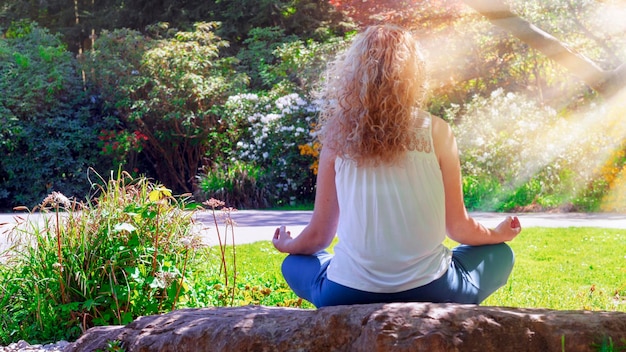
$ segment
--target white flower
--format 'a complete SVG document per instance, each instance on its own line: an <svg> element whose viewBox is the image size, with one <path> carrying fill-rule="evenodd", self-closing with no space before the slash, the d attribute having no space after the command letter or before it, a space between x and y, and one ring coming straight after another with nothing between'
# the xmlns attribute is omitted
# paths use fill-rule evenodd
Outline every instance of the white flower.
<svg viewBox="0 0 626 352"><path fill-rule="evenodd" d="M259 99L258 95L256 94L251 93L247 93L242 95L245 99L252 101L258 101Z"/></svg>
<svg viewBox="0 0 626 352"><path fill-rule="evenodd" d="M231 96L228 97L227 102L231 102L238 103L244 100L253 101L258 101L259 98L257 94L250 93L246 93L244 94L239 94Z"/></svg>
<svg viewBox="0 0 626 352"><path fill-rule="evenodd" d="M261 122L266 123L280 119L281 115L277 114L268 114L262 117L261 118Z"/></svg>
<svg viewBox="0 0 626 352"><path fill-rule="evenodd" d="M501 88L499 88L495 90L491 93L491 98L495 98L501 95L502 95L503 91L503 89Z"/></svg>
<svg viewBox="0 0 626 352"><path fill-rule="evenodd" d="M248 117L248 121L251 123L253 123L257 120L256 119L255 115L252 115Z"/></svg>
<svg viewBox="0 0 626 352"><path fill-rule="evenodd" d="M181 244L185 247L189 247L191 245L192 241L190 238L186 237L181 239Z"/></svg>
<svg viewBox="0 0 626 352"><path fill-rule="evenodd" d="M131 224L129 223L118 223L120 224L116 224L113 228L113 231L117 233L118 232L126 232L131 233L137 230L137 228Z"/></svg>
<svg viewBox="0 0 626 352"><path fill-rule="evenodd" d="M49 206L62 207L68 208L72 205L70 199L66 197L66 196L59 192L54 191L46 197L43 201L41 205L43 207Z"/></svg>

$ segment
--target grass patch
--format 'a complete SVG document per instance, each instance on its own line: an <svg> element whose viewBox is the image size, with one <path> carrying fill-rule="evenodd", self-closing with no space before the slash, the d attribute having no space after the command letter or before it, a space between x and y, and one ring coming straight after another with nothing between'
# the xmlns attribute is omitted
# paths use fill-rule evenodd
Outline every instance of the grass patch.
<svg viewBox="0 0 626 352"><path fill-rule="evenodd" d="M626 253L623 248L626 241L626 230L618 229L584 228L528 228L510 244L516 254L516 262L511 276L506 286L500 289L486 300L483 305L570 310L585 310L626 311ZM235 304L251 304L300 306L304 308L314 308L305 300L298 305L297 298L287 286L280 272L280 265L285 255L277 252L268 240L255 243L237 246L238 269L239 283ZM249 289L255 287L268 293L260 300L251 300L246 297L246 285ZM216 282L202 278L196 278L204 281L207 287ZM447 240L445 244L451 248L455 246L454 242ZM207 272L216 270L206 267Z"/></svg>
<svg viewBox="0 0 626 352"><path fill-rule="evenodd" d="M510 244L516 255L516 263L507 285L499 290L485 301L483 305L548 308L562 310L593 310L626 311L626 253L624 244L626 243L626 229L572 228L528 228Z"/></svg>
<svg viewBox="0 0 626 352"><path fill-rule="evenodd" d="M313 203L297 203L292 205L288 204L273 207L263 210L271 210L290 211L311 211L315 208Z"/></svg>
<svg viewBox="0 0 626 352"><path fill-rule="evenodd" d="M283 306L307 308L315 308L311 304L298 298L288 286L281 274L280 267L285 255L276 251L270 241L263 241L254 243L237 245L236 250L237 265L236 282L234 279L234 273L229 269L229 280L236 284L225 285L224 275L220 268L221 253L218 247L207 248L205 265L200 270L196 270L195 281L196 292L205 306L238 306L252 304L270 306ZM229 268L233 268L232 261L233 256L229 245L225 252L225 260Z"/></svg>

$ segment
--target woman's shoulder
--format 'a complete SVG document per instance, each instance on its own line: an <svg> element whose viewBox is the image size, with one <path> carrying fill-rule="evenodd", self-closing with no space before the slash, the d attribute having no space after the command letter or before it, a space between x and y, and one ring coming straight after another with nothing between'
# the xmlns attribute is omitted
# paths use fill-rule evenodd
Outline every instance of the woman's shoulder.
<svg viewBox="0 0 626 352"><path fill-rule="evenodd" d="M451 129L449 124L443 119L426 111L419 110L417 116L417 126L419 130L430 130L431 134L433 138L444 137L451 135Z"/></svg>
<svg viewBox="0 0 626 352"><path fill-rule="evenodd" d="M451 131L452 131L450 126L449 123L442 118L434 115L429 114L431 122L432 128L433 137L438 136L442 136L442 137L451 135Z"/></svg>
<svg viewBox="0 0 626 352"><path fill-rule="evenodd" d="M437 116L431 115L432 127L432 136L435 152L435 153L439 159L446 157L450 155L455 155L457 152L456 142L453 131L449 123L442 118Z"/></svg>

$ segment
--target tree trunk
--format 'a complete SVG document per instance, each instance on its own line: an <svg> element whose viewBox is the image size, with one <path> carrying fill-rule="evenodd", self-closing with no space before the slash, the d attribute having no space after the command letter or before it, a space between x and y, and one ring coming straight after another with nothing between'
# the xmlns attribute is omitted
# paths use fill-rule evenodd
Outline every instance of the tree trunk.
<svg viewBox="0 0 626 352"><path fill-rule="evenodd" d="M551 35L516 15L512 13L508 5L501 0L464 0L465 3L496 25L506 30L525 43L544 54L567 69L582 80L591 88L604 97L609 97L626 87L626 66L622 64L613 70L604 70L582 54L577 52Z"/></svg>

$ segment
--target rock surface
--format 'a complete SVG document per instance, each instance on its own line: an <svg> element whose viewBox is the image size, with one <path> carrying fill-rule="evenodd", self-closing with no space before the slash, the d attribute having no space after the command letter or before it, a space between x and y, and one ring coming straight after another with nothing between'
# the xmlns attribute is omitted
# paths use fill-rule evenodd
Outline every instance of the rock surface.
<svg viewBox="0 0 626 352"><path fill-rule="evenodd" d="M84 351L105 350L108 341L121 341L126 351L371 351L482 351L529 351L554 352L599 351L596 345L609 336L617 346L623 346L621 339L626 339L626 313L612 312L565 311L492 307L469 305L418 303L395 303L330 307L314 310L253 306L178 310L164 315L142 317L126 326L95 327L89 330L74 343L67 347L67 351Z"/></svg>

